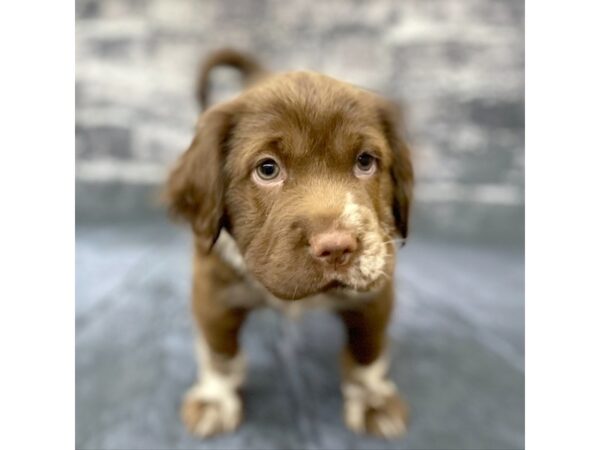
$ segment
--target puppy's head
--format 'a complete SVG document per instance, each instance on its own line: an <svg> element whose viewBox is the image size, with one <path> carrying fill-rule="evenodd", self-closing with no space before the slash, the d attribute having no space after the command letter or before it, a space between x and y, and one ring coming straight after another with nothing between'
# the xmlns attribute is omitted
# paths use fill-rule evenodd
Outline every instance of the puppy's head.
<svg viewBox="0 0 600 450"><path fill-rule="evenodd" d="M229 102L213 107L202 115L195 138L171 175L168 186L168 195L172 212L188 220L194 230L199 251L208 253L223 227L233 236L250 272L274 295L283 299L297 299L335 288L369 291L379 288L392 274L396 238L406 239L413 178L409 151L401 135L397 134L394 107L376 95L319 74L300 72L274 76Z"/></svg>

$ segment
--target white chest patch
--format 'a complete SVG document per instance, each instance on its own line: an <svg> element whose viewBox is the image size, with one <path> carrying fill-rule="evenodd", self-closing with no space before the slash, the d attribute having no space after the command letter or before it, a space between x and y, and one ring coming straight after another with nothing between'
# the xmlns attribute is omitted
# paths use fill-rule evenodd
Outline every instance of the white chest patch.
<svg viewBox="0 0 600 450"><path fill-rule="evenodd" d="M242 275L247 273L247 268L243 257L233 237L225 230L221 230L219 237L213 248L225 262L226 262L237 272Z"/></svg>

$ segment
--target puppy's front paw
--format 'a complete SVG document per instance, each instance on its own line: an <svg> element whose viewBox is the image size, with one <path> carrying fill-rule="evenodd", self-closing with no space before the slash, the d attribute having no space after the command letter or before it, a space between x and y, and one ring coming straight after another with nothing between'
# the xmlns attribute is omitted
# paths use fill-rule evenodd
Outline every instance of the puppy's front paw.
<svg viewBox="0 0 600 450"><path fill-rule="evenodd" d="M242 404L239 395L235 392L222 392L221 395L202 395L202 390L197 388L192 388L186 395L183 402L181 410L181 417L185 425L189 432L201 437L207 437L229 432L233 431L239 426L242 416Z"/></svg>
<svg viewBox="0 0 600 450"><path fill-rule="evenodd" d="M360 433L365 433L388 439L398 438L405 434L408 415L408 408L405 403L398 394L394 393L386 397L377 399L371 398L346 398L345 405L345 420L348 427L355 432Z"/></svg>
<svg viewBox="0 0 600 450"><path fill-rule="evenodd" d="M388 439L401 437L405 432L408 416L408 408L397 392L394 384L383 376L385 370L382 364L377 363L372 366L365 368L355 369L351 380L347 380L343 387L344 401L344 414L346 425L356 433L365 433Z"/></svg>

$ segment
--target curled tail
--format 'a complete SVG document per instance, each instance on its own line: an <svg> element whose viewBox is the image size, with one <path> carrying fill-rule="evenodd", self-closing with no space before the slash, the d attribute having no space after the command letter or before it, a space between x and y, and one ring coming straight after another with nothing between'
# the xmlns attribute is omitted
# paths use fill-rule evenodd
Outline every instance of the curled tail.
<svg viewBox="0 0 600 450"><path fill-rule="evenodd" d="M196 88L196 98L202 110L206 109L209 105L210 77L210 73L215 67L222 66L226 66L235 68L239 70L243 76L245 86L268 73L256 59L247 54L231 49L221 49L210 54L202 64Z"/></svg>

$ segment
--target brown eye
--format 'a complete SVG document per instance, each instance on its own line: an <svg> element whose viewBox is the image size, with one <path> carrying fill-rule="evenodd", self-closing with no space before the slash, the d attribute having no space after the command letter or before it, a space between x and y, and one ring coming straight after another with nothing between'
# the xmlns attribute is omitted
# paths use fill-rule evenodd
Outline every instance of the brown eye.
<svg viewBox="0 0 600 450"><path fill-rule="evenodd" d="M256 168L256 172L259 177L263 180L268 181L272 180L278 177L280 170L279 166L275 160L268 158L261 161Z"/></svg>
<svg viewBox="0 0 600 450"><path fill-rule="evenodd" d="M369 176L375 172L376 168L377 162L376 158L372 155L365 152L361 152L358 156L356 160L355 167L355 174L360 177Z"/></svg>

